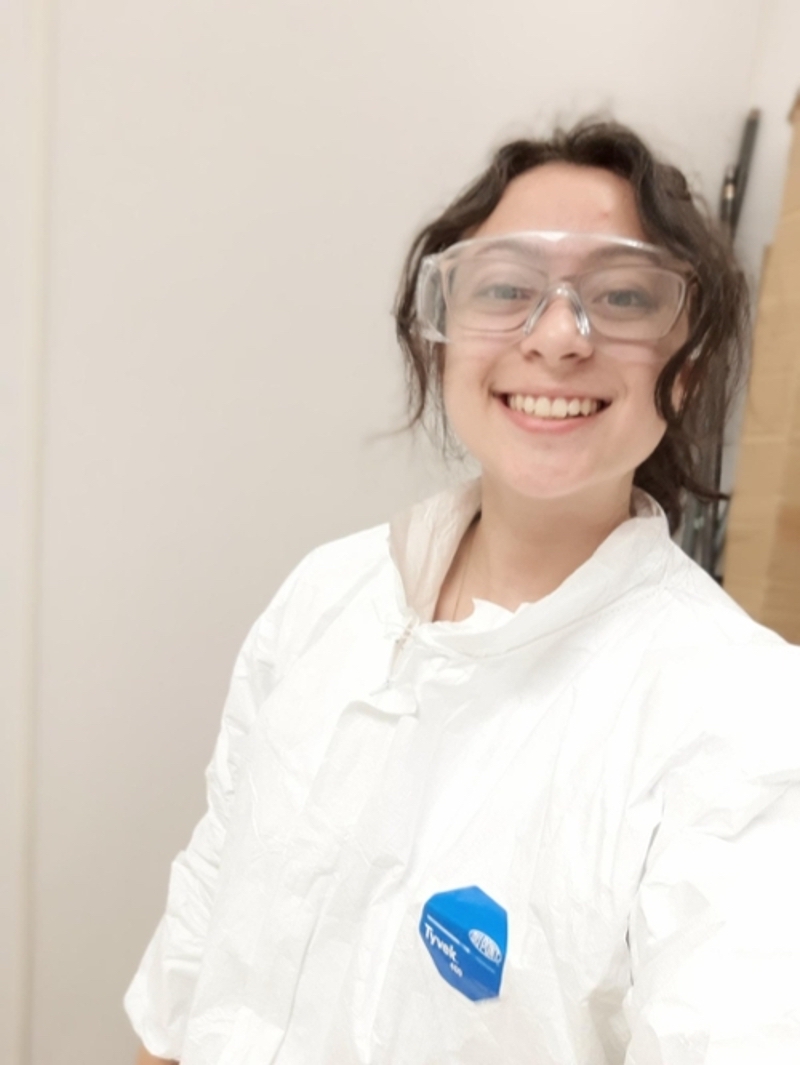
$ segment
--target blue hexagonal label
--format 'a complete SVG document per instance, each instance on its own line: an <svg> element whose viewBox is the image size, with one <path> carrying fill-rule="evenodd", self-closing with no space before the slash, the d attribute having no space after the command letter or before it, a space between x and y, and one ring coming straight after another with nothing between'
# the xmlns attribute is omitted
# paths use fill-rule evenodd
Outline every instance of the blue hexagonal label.
<svg viewBox="0 0 800 1065"><path fill-rule="evenodd" d="M424 905L419 927L420 934L440 974L450 985L473 1001L499 996L508 938L508 919L506 910L475 885L433 895Z"/></svg>

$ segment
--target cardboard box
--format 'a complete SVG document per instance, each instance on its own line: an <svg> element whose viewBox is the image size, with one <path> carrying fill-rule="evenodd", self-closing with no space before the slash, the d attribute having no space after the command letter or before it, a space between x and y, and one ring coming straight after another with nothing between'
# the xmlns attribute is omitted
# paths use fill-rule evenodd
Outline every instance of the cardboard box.
<svg viewBox="0 0 800 1065"><path fill-rule="evenodd" d="M766 259L755 328L752 367L740 453L730 513L725 555L725 588L753 616L794 643L800 643L800 95L789 118L795 128L782 209L773 244Z"/></svg>

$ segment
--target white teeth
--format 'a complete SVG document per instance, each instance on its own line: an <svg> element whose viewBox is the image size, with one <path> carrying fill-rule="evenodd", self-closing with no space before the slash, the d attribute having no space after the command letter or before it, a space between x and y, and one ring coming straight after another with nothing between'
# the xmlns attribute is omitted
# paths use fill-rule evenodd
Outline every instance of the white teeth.
<svg viewBox="0 0 800 1065"><path fill-rule="evenodd" d="M600 407L599 401L588 398L572 398L558 397L552 400L548 397L535 397L530 395L516 394L509 394L507 403L511 409L541 418L556 419L563 419L569 417L588 416L597 412Z"/></svg>

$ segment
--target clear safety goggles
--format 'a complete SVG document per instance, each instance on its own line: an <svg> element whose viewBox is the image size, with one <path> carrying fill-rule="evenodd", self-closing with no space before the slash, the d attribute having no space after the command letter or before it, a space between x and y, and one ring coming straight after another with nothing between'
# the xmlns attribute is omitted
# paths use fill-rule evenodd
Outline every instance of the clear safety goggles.
<svg viewBox="0 0 800 1065"><path fill-rule="evenodd" d="M690 269L679 263L662 248L633 240L602 235L538 231L529 231L509 235L465 240L422 260L416 291L416 312L422 336L432 341L447 342L471 336L497 336L528 335L556 297L567 301L573 312L579 334L613 341L645 343L660 340L672 330L685 304Z"/></svg>

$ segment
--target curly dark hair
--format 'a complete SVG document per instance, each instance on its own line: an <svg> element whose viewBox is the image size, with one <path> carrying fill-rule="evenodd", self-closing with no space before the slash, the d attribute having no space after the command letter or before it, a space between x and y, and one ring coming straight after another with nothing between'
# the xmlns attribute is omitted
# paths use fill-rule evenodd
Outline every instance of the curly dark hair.
<svg viewBox="0 0 800 1065"><path fill-rule="evenodd" d="M728 238L699 197L693 195L683 174L675 167L657 159L639 135L618 122L589 120L540 140L522 139L505 144L495 152L486 170L415 238L405 261L395 305L396 332L405 359L409 409L409 427L436 422L447 433L442 397L443 347L420 336L415 313L415 289L422 259L461 240L491 215L511 181L524 172L551 161L605 169L627 180L632 188L647 241L663 247L692 267L694 274L688 304L689 337L664 366L655 385L655 405L668 427L656 450L635 470L634 483L648 492L664 507L672 532L680 525L687 492L708 501L728 498L700 479L701 454L720 433L743 375L749 323L749 295L746 280L735 259ZM683 398L677 410L673 403L673 385L680 378Z"/></svg>

